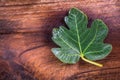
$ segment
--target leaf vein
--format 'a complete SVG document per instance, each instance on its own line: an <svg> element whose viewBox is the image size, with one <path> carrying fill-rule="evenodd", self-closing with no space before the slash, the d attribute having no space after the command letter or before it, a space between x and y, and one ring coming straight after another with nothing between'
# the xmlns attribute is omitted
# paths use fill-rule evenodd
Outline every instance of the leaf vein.
<svg viewBox="0 0 120 80"><path fill-rule="evenodd" d="M88 45L83 51L84 54L85 52L90 46L92 44L96 37L98 26L97 27L95 34L95 35L91 41Z"/></svg>
<svg viewBox="0 0 120 80"><path fill-rule="evenodd" d="M65 40L61 38L62 41L71 48L78 53L79 53L76 49L69 45Z"/></svg>
<svg viewBox="0 0 120 80"><path fill-rule="evenodd" d="M77 43L77 41L75 40L69 35L62 29L65 34L72 40Z"/></svg>

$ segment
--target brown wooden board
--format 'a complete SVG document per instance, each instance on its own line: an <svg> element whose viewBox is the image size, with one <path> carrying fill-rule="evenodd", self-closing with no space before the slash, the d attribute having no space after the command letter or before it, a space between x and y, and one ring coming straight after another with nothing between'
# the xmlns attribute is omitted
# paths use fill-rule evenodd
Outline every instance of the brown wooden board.
<svg viewBox="0 0 120 80"><path fill-rule="evenodd" d="M120 0L0 0L0 80L120 80L120 26ZM90 25L93 20L98 18L101 19L108 25L109 31L108 37L106 38L105 42L109 43L113 45L113 49L110 55L104 59L96 62L103 63L104 67L100 68L80 60L79 62L73 65L71 65L65 64L61 62L52 54L51 49L52 48L56 46L52 41L51 38L52 35L51 32L54 27L58 27L61 25L65 25L64 20L64 16L66 16L70 8L73 8L71 7L76 7L80 9L88 15L89 22L88 26L91 26Z"/></svg>

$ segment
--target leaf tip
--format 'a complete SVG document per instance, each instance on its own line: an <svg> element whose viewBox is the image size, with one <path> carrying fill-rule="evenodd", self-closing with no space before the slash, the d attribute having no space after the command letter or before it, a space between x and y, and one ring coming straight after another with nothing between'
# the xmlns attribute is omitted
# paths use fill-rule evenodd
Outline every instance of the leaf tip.
<svg viewBox="0 0 120 80"><path fill-rule="evenodd" d="M80 12L80 13L84 14L82 11L75 7L74 7L69 10L69 14L72 13Z"/></svg>
<svg viewBox="0 0 120 80"><path fill-rule="evenodd" d="M53 34L57 32L58 30L58 28L53 28L52 32Z"/></svg>

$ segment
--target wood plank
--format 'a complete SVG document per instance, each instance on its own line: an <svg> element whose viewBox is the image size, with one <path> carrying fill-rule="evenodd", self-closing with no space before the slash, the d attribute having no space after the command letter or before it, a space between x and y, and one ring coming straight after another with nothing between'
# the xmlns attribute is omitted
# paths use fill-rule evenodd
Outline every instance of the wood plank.
<svg viewBox="0 0 120 80"><path fill-rule="evenodd" d="M14 75L14 79L21 80L27 79L32 80L38 80L36 79L43 80L119 80L120 72L120 60L119 62L120 56L120 35L119 37L120 29L120 1L118 0L35 0L15 0L17 1L9 0L1 0L0 3L0 71L1 69L0 74L0 80L10 79L12 80ZM99 18L101 19L108 25L109 31L108 37L106 38L105 42L110 43L113 45L113 49L110 55L103 60L97 61L104 64L104 68L99 68L90 64L83 62L85 61L80 61L74 65L63 64L52 54L51 49L52 48L56 46L52 41L51 38L52 35L51 32L54 27L58 27L61 25L65 25L64 20L63 22L64 18L68 13L69 9L73 7L76 7L80 9L85 12L88 16L89 22L88 27L94 19ZM9 78L5 76L10 76L10 78Z"/></svg>

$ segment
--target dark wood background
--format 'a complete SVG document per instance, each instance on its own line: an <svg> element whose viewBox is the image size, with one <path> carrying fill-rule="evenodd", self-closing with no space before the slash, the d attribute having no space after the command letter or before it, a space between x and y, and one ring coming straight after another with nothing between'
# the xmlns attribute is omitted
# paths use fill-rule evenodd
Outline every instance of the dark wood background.
<svg viewBox="0 0 120 80"><path fill-rule="evenodd" d="M0 80L120 80L120 0L0 0ZM57 27L65 24L63 20L64 18L67 14L70 8L73 8L71 7L76 7L80 9L85 12L88 16L90 25L92 21L97 18L101 19L107 24L109 28L109 32L108 36L105 41L105 42L109 43L113 45L113 49L110 55L104 59L96 62L98 62L104 64L104 67L100 68L82 61L80 61L74 65L69 65L61 63L51 52L51 48L57 46L52 42L51 37L51 32L54 27Z"/></svg>

